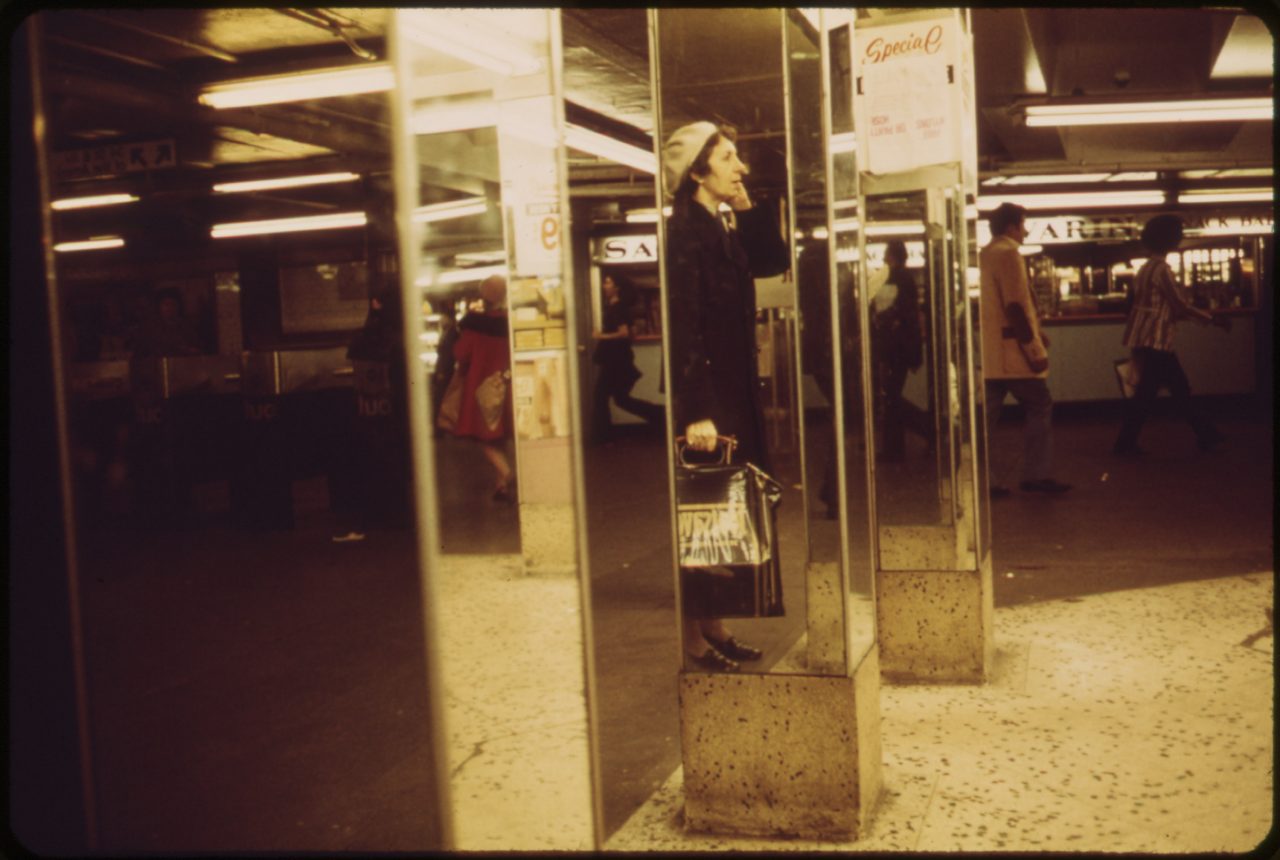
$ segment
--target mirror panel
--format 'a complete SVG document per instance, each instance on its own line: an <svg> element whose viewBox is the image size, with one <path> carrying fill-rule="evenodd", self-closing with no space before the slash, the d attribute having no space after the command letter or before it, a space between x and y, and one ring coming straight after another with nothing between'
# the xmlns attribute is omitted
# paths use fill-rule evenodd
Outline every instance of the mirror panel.
<svg viewBox="0 0 1280 860"><path fill-rule="evenodd" d="M793 249L798 315L799 409L808 553L806 666L811 671L843 672L846 664L845 608L842 557L842 536L838 444L840 429L835 388L838 327L833 314L833 289L827 210L827 174L823 101L824 92L820 34L815 21L796 10L783 10L783 24L789 154L790 208L794 215Z"/></svg>
<svg viewBox="0 0 1280 860"><path fill-rule="evenodd" d="M796 646L805 629L807 544L800 443L799 382L796 375L797 307L789 245L793 221L788 204L783 18L777 9L662 9L651 12L657 129L660 146L677 130L700 120L730 125L737 132L736 151L750 171L744 182L754 208L736 215L730 230L752 234L753 240L716 254L717 266L737 252L748 275L703 278L724 285L712 291L683 263L673 263L671 248L697 245L715 253L721 235L688 226L695 223L721 231L713 205L687 209L661 178L661 201L679 209L662 223L667 377L677 435L685 435L684 419L700 409L716 417L716 428L738 438L738 459L761 467L776 482L777 508L777 535L766 555L780 566L782 614L754 618L750 609L711 613L726 606L715 594L730 580L728 561L740 583L750 565L731 553L688 556L681 576L682 640L686 654L707 653L704 638L730 634L764 651L761 659L741 661L741 671L802 671L803 655ZM682 493L684 546L717 546L708 536L721 533L710 496L695 498L692 490ZM751 110L736 116L717 94L749 89ZM676 479L700 482L705 471L677 468ZM687 671L697 665L686 658Z"/></svg>
<svg viewBox="0 0 1280 860"><path fill-rule="evenodd" d="M837 450L843 487L842 549L847 575L846 634L850 664L861 659L875 643L874 566L872 527L876 513L871 491L868 434L869 423L865 392L869 391L864 279L860 268L862 227L859 217L859 166L854 134L852 55L855 27L852 13L825 9L819 12L825 46L824 71L826 90L824 101L828 181L827 222L828 243L834 251L831 261L836 333L836 420L843 443Z"/></svg>
<svg viewBox="0 0 1280 860"><path fill-rule="evenodd" d="M547 9L431 10L396 10L399 123L397 162L400 230L406 250L403 281L409 342L420 345L409 361L419 379L415 434L427 546L445 697L456 849L591 850L597 841L584 670L584 601L579 566L579 456L574 415L572 299L563 288L570 271L562 233L562 202L565 198L558 13Z"/></svg>

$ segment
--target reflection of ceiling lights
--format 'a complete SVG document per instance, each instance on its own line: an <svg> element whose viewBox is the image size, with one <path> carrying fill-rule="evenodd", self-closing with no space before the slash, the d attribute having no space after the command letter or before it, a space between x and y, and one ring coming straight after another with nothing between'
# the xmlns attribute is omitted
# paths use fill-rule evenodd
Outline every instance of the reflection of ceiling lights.
<svg viewBox="0 0 1280 860"><path fill-rule="evenodd" d="M363 212L346 212L326 215L215 224L211 229L211 238L228 238L244 236L358 227L367 224L367 215Z"/></svg>
<svg viewBox="0 0 1280 860"><path fill-rule="evenodd" d="M390 64L378 63L224 82L205 86L198 99L203 104L220 109L309 100L313 99L388 91L393 87L394 77Z"/></svg>
<svg viewBox="0 0 1280 860"><path fill-rule="evenodd" d="M332 173L304 175L214 184L212 188L215 193L242 193L255 191L338 183L359 180L359 174L348 172L334 172Z"/></svg>
<svg viewBox="0 0 1280 860"><path fill-rule="evenodd" d="M888 223L870 224L866 227L865 235L869 237L876 236L893 236L922 235L925 231L924 225L918 222L904 222L900 223Z"/></svg>
<svg viewBox="0 0 1280 860"><path fill-rule="evenodd" d="M1191 191L1178 194L1178 200L1179 204L1216 203L1272 202L1273 194L1271 189L1255 189L1221 190Z"/></svg>
<svg viewBox="0 0 1280 860"><path fill-rule="evenodd" d="M635 169L652 175L656 173L657 158L654 152L624 143L613 138L577 125L567 124L565 144L570 147Z"/></svg>
<svg viewBox="0 0 1280 860"><path fill-rule="evenodd" d="M115 236L104 236L82 241L74 241L55 244L53 248L54 252L73 252L123 247L125 243L122 237Z"/></svg>
<svg viewBox="0 0 1280 860"><path fill-rule="evenodd" d="M418 108L414 113L411 122L411 130L417 134L429 134L461 131L496 126L498 122L498 109L496 103L490 101L462 103L446 103Z"/></svg>
<svg viewBox="0 0 1280 860"><path fill-rule="evenodd" d="M1273 107L1270 97L1253 98L1216 99L1175 101L1044 105L1030 105L1025 108L1027 125L1031 127L1089 125L1111 125L1177 122L1267 120L1273 119Z"/></svg>
<svg viewBox="0 0 1280 860"><path fill-rule="evenodd" d="M856 147L856 138L854 133L849 132L832 135L830 139L830 150L831 154L849 153L855 151Z"/></svg>
<svg viewBox="0 0 1280 860"><path fill-rule="evenodd" d="M481 17L465 12L435 10L424 13L431 16L420 23L403 14L397 20L400 33L416 42L472 64L506 76L533 74L542 68L541 60L530 55L504 33L500 34Z"/></svg>
<svg viewBox="0 0 1280 860"><path fill-rule="evenodd" d="M1164 194L1159 191L1107 191L1074 193L979 196L977 203L979 210L990 211L1005 202L1015 203L1029 209L1087 208L1161 205L1164 201Z"/></svg>
<svg viewBox="0 0 1280 860"><path fill-rule="evenodd" d="M140 200L137 196L125 193L111 194L62 199L53 201L50 207L59 211L121 204Z"/></svg>
<svg viewBox="0 0 1280 860"><path fill-rule="evenodd" d="M426 223L460 218L484 213L488 207L486 199L482 197L470 197L459 200L419 207L413 210L412 220L416 223Z"/></svg>

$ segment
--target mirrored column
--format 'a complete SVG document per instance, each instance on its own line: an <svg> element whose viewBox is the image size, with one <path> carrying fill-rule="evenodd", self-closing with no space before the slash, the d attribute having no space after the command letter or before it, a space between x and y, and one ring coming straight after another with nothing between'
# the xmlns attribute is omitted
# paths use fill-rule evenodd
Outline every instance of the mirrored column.
<svg viewBox="0 0 1280 860"><path fill-rule="evenodd" d="M573 303L565 285L571 271L564 237L565 187L558 16L554 10L430 10L397 10L394 30L398 84L396 154L398 218L402 238L408 337L423 346L409 359L414 385L414 440L430 604L439 626L456 844L460 850L587 850L596 846L597 830L585 678L585 564L581 564L580 478Z"/></svg>

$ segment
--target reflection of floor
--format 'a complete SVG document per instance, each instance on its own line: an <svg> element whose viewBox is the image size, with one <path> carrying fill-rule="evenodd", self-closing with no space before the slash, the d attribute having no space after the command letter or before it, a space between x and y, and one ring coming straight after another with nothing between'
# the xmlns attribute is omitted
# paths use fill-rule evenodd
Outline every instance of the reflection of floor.
<svg viewBox="0 0 1280 860"><path fill-rule="evenodd" d="M1274 642L1265 610L1274 604L1271 572L997 609L998 655L993 681L984 686L883 686L881 700L884 787L867 832L853 843L737 839L684 833L680 773L676 772L605 847L620 851L979 851L1240 852L1255 848L1270 829L1272 806Z"/></svg>
<svg viewBox="0 0 1280 860"><path fill-rule="evenodd" d="M520 556L449 555L434 582L443 680L456 849L465 851L536 850L588 850L592 844L591 798L584 677L580 659L582 636L576 581L568 577L539 578L523 575Z"/></svg>

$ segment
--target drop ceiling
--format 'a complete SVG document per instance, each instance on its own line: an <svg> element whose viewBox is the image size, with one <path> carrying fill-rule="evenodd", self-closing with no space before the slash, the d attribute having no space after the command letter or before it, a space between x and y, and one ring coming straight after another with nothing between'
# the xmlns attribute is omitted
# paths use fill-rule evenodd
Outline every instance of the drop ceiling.
<svg viewBox="0 0 1280 860"><path fill-rule="evenodd" d="M42 11L52 147L60 151L140 140L173 139L180 165L168 178L150 180L176 193L186 186L279 171L280 164L332 164L334 169L388 170L390 126L385 95L343 97L301 103L215 111L195 103L200 83L276 72L385 59L389 10L368 8L294 9L111 9ZM1271 167L1273 122L1254 122L1058 129L1025 127L1018 107L1030 101L1069 97L1142 98L1235 93L1272 94L1274 41L1265 26L1253 16L1231 9L990 8L973 10L980 167L985 174L1140 169ZM562 13L566 88L572 119L644 147L652 130L646 12L641 8L572 9ZM781 114L760 111L759 88L771 83L741 76L718 87L683 81L677 102L691 119L699 113L745 124L765 136L780 132ZM777 18L764 9L709 10L731 22L738 32L719 64L750 63L753 51L767 50ZM632 182L644 177L577 152L570 162L574 184Z"/></svg>

